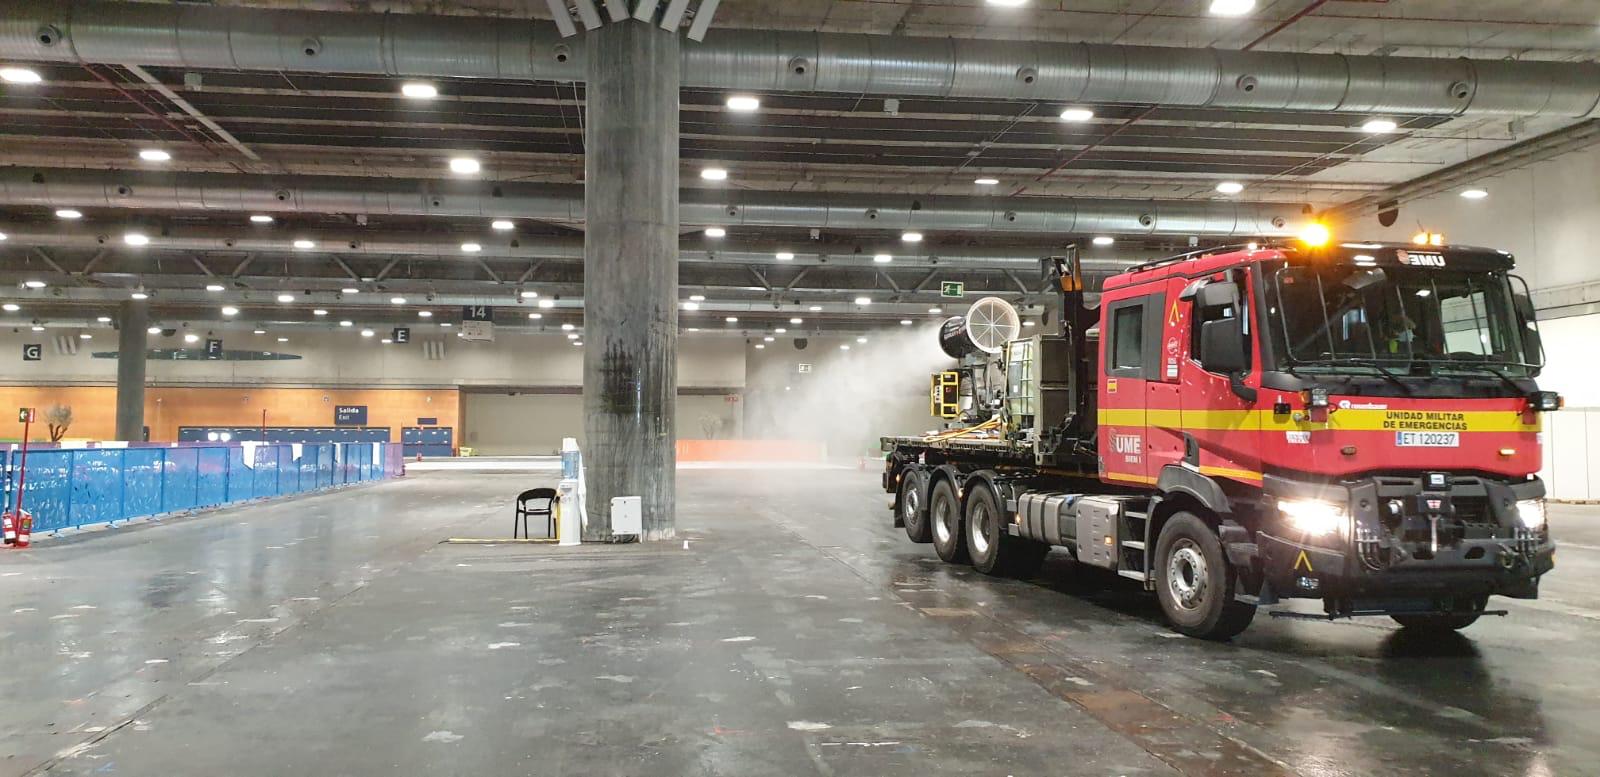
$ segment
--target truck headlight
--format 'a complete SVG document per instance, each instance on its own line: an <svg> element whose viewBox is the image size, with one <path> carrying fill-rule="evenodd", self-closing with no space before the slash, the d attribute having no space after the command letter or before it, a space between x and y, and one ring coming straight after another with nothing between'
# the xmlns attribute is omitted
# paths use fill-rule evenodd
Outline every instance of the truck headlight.
<svg viewBox="0 0 1600 777"><path fill-rule="evenodd" d="M1347 514L1344 506L1320 499L1296 499L1294 500L1279 500L1278 507L1289 527L1307 536L1320 537L1345 531L1348 524Z"/></svg>
<svg viewBox="0 0 1600 777"><path fill-rule="evenodd" d="M1542 498L1520 500L1516 503L1516 507L1519 519L1526 528L1536 530L1545 526L1547 518L1546 501Z"/></svg>

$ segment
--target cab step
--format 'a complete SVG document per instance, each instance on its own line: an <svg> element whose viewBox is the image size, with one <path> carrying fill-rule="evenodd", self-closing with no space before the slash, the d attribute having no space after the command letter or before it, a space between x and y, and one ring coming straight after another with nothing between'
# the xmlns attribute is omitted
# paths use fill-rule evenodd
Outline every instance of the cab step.
<svg viewBox="0 0 1600 777"><path fill-rule="evenodd" d="M1148 582L1147 573L1141 570L1119 569L1116 573L1122 577L1128 578L1142 582Z"/></svg>

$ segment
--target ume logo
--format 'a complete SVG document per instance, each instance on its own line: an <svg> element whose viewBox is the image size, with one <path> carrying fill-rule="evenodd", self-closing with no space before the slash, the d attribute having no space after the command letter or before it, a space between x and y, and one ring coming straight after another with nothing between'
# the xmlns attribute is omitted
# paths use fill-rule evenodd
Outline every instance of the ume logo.
<svg viewBox="0 0 1600 777"><path fill-rule="evenodd" d="M1396 257L1403 263L1413 266L1436 267L1446 267L1445 257L1441 254L1435 253L1422 253L1399 250Z"/></svg>
<svg viewBox="0 0 1600 777"><path fill-rule="evenodd" d="M1142 445L1142 438L1138 435L1120 435L1113 435L1112 443L1114 452L1121 454L1137 454L1141 453Z"/></svg>

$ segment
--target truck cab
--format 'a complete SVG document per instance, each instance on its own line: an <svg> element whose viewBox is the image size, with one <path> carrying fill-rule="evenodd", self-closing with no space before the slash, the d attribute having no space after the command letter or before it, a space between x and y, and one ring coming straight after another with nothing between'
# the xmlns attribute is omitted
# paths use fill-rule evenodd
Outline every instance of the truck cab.
<svg viewBox="0 0 1600 777"><path fill-rule="evenodd" d="M1458 246L1336 243L1318 246L1292 244L1189 255L1143 265L1107 280L1101 297L1096 441L1105 485L1149 490L1147 580L1165 600L1183 598L1205 559L1174 557L1159 547L1164 521L1181 512L1214 528L1232 571L1235 597L1254 605L1290 597L1322 598L1328 617L1378 613L1433 623L1476 619L1490 594L1530 598L1554 561L1539 478L1541 414L1559 407L1559 398L1535 386L1542 351L1528 296L1506 252Z"/></svg>

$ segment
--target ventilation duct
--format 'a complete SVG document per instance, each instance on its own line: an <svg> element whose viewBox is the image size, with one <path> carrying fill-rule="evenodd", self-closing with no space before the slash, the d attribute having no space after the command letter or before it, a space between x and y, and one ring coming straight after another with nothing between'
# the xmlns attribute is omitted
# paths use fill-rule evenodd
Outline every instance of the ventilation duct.
<svg viewBox="0 0 1600 777"><path fill-rule="evenodd" d="M316 176L284 178L223 173L160 173L11 167L0 169L0 204L48 207L90 207L280 213L319 213L532 219L573 223L583 221L582 187L575 185ZM1292 234L1304 219L1300 204L1183 200L946 197L861 194L757 192L688 189L681 193L680 218L684 225L946 230L1076 234L1089 233L1230 236L1272 236Z"/></svg>
<svg viewBox="0 0 1600 777"><path fill-rule="evenodd" d="M825 33L721 30L709 42L682 47L684 88L990 98L1376 114L1591 116L1600 104L1600 63L1363 56ZM64 2L60 0L23 0L0 8L0 59L123 64L208 69L572 81L584 80L583 36L563 39L554 23L521 19L260 9L180 3Z"/></svg>

